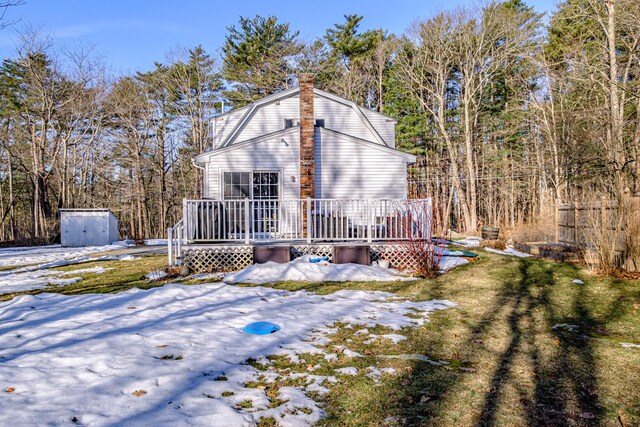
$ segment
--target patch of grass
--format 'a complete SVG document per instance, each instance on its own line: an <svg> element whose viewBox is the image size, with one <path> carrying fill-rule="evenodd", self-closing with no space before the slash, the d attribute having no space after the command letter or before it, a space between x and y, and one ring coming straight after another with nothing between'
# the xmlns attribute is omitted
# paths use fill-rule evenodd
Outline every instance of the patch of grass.
<svg viewBox="0 0 640 427"><path fill-rule="evenodd" d="M248 399L242 401L236 406L239 408L248 409L253 408L253 404L252 400Z"/></svg>
<svg viewBox="0 0 640 427"><path fill-rule="evenodd" d="M18 295L27 294L35 295L44 292L55 292L68 295L95 293L110 293L119 292L134 288L146 289L161 286L172 281L172 279L150 282L144 276L151 271L164 269L166 265L166 255L154 255L152 256L143 256L136 260L130 261L104 261L90 262L54 268L53 271L71 271L99 266L112 269L100 274L92 273L77 274L84 279L76 283L64 286L54 286L44 289L14 293L0 296L0 301L8 300Z"/></svg>
<svg viewBox="0 0 640 427"><path fill-rule="evenodd" d="M183 356L178 355L178 356L172 354L168 354L159 357L155 357L156 359L163 360L183 360Z"/></svg>
<svg viewBox="0 0 640 427"><path fill-rule="evenodd" d="M259 419L257 426L260 427L275 427L278 425L276 420L272 417L264 417Z"/></svg>
<svg viewBox="0 0 640 427"><path fill-rule="evenodd" d="M221 278L196 279L187 279L185 280L181 278L177 278L179 279L172 279L172 282L178 283L184 285L197 285L201 284L212 283L221 282Z"/></svg>
<svg viewBox="0 0 640 427"><path fill-rule="evenodd" d="M79 275L84 279L74 284L65 286L61 291L61 293L70 295L74 294L95 293L109 293L118 292L134 288L147 289L154 287L161 286L171 281L171 279L149 282L145 275L152 271L165 269L166 265L166 257L162 255L154 255L152 256L143 256L136 260L130 261L117 261L95 262L78 265L66 266L57 269L64 271L70 271L82 268L90 268L98 265L112 269L100 274L95 274Z"/></svg>
<svg viewBox="0 0 640 427"><path fill-rule="evenodd" d="M334 375L336 368L351 366L359 369L358 376L341 375L339 384L327 385L331 391L325 396L313 395L323 402L327 417L321 425L338 426L378 426L387 418L401 425L459 426L464 425L622 425L640 425L640 377L636 374L640 361L640 350L622 348L619 342L640 342L640 283L596 276L578 266L545 260L512 258L480 252L477 261L436 278L411 282L377 283L277 283L274 287L293 291L303 289L325 295L341 289L388 291L411 300L449 299L459 304L456 308L433 312L424 326L397 331L379 327L367 329L378 335L393 333L405 335L409 339L396 343L380 338L370 344L364 344L369 338L367 334L355 334L361 327L346 328L342 323L325 348L326 353L339 353L338 360L326 361L322 355L302 355L300 364L292 364L287 357L270 357L270 367L278 372L304 372L321 375ZM392 354L417 354L446 363L438 366L422 361L380 358ZM384 374L377 383L366 376L368 366L396 369L394 374ZM362 354L363 358L345 358L333 347L342 345ZM562 323L577 325L579 330L574 333L552 327ZM571 283L575 278L585 280L584 286ZM308 372L308 365L320 367Z"/></svg>
<svg viewBox="0 0 640 427"><path fill-rule="evenodd" d="M288 402L288 400L285 400L277 398L271 398L268 407L271 408L276 408Z"/></svg>
<svg viewBox="0 0 640 427"><path fill-rule="evenodd" d="M18 268L20 268L25 267L30 265L20 265L18 266L0 266L0 272L12 270Z"/></svg>
<svg viewBox="0 0 640 427"><path fill-rule="evenodd" d="M264 376L259 376L257 380L244 383L243 386L247 388L266 388L266 385Z"/></svg>
<svg viewBox="0 0 640 427"><path fill-rule="evenodd" d="M234 395L235 393L230 391L226 391L222 393L222 396L225 397L229 397Z"/></svg>

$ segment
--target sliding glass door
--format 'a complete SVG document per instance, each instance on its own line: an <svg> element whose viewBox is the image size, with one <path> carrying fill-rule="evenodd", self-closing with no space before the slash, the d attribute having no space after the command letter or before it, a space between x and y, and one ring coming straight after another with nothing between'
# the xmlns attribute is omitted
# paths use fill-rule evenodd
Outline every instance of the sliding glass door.
<svg viewBox="0 0 640 427"><path fill-rule="evenodd" d="M279 209L278 203L279 193L279 176L278 172L268 171L253 171L253 184L254 214L253 232L258 238L275 237L278 231Z"/></svg>
<svg viewBox="0 0 640 427"><path fill-rule="evenodd" d="M275 171L255 171L247 172L223 172L222 190L224 199L239 201L230 206L227 213L231 227L228 231L231 237L238 238L246 232L250 233L251 238L260 238L275 237L278 231L279 223L279 210L278 201L280 194L280 185L279 172ZM244 230L245 206L240 201L246 198L252 199L250 226L251 230Z"/></svg>

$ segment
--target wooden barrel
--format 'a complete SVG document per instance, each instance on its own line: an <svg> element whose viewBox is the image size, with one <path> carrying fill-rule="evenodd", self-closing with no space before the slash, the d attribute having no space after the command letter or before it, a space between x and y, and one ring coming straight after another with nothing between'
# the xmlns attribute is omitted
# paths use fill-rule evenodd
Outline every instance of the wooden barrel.
<svg viewBox="0 0 640 427"><path fill-rule="evenodd" d="M481 230L481 234L483 239L488 240L497 240L499 235L499 228L495 227L482 227Z"/></svg>

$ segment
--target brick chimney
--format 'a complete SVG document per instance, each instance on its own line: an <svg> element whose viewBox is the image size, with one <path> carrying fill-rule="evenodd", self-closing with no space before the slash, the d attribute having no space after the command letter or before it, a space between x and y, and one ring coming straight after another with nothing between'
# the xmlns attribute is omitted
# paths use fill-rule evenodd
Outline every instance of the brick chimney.
<svg viewBox="0 0 640 427"><path fill-rule="evenodd" d="M299 84L300 112L299 116L300 122L300 197L303 199L308 197L313 198L315 195L315 187L314 183L315 177L314 129L314 109L313 74L299 74Z"/></svg>

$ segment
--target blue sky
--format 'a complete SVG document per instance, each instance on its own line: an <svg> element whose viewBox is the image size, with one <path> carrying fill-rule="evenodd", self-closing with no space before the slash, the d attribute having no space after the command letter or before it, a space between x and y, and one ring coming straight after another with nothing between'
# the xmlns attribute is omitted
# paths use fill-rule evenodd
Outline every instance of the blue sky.
<svg viewBox="0 0 640 427"><path fill-rule="evenodd" d="M26 4L9 10L4 18L18 23L0 31L0 58L13 56L17 30L27 25L51 35L57 45L72 46L80 42L85 45L94 46L95 52L104 57L114 71L124 73L152 69L154 61L163 62L166 52L177 47L189 48L201 44L209 53L215 53L223 44L227 26L237 23L239 16L274 15L281 21L290 23L290 28L299 31L303 40L311 40L324 34L326 29L343 20L343 15L356 13L365 16L360 28L365 29L381 27L399 35L416 19L429 17L443 9L476 3L466 0L449 0L445 2L429 0L354 1L338 0L309 1L271 0L228 0L222 1L188 0L159 1L121 0L26 0ZM555 7L557 0L527 0L538 12L551 12Z"/></svg>

